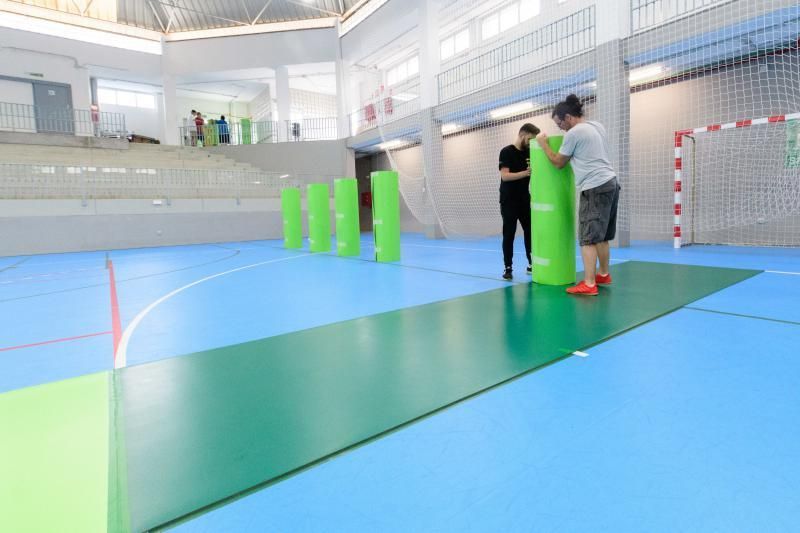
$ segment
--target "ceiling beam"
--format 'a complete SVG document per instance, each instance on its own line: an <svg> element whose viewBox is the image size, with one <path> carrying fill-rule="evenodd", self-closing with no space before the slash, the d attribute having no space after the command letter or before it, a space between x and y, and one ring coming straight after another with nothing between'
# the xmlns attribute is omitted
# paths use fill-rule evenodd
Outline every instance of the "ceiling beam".
<svg viewBox="0 0 800 533"><path fill-rule="evenodd" d="M239 25L246 26L250 24L239 20L235 20L223 17L218 16L213 14L190 8L183 6L179 6L175 3L176 4L170 4L164 1L160 0L156 0L161 4L170 6L174 9L191 12L208 17L221 20Z"/></svg>
<svg viewBox="0 0 800 533"><path fill-rule="evenodd" d="M167 33L167 29L163 23L163 22L160 17L151 0L148 0L148 4L156 19L158 23L161 28L163 33Z"/></svg>
<svg viewBox="0 0 800 533"><path fill-rule="evenodd" d="M256 16L251 22L250 25L255 25L262 15L270 5L271 4L273 0L267 0L262 8Z"/></svg>
<svg viewBox="0 0 800 533"><path fill-rule="evenodd" d="M329 15L338 17L340 14L335 12L324 9L304 3L298 2L294 0L285 0L289 3L309 9L313 10Z"/></svg>

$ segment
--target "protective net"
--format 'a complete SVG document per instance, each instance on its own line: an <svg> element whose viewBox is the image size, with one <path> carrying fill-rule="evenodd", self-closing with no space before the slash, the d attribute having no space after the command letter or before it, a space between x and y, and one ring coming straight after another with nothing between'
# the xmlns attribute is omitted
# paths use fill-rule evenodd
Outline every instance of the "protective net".
<svg viewBox="0 0 800 533"><path fill-rule="evenodd" d="M499 3L471 0L435 2L434 29L417 16L417 41L425 42L424 33L435 30L442 56L427 62L419 44L409 44L405 57L392 47L396 62L373 55L383 77L374 75L353 128L356 136L378 135L379 146L401 178L401 192L412 213L422 224L438 223L446 236L462 238L500 233L498 154L503 147L513 142L522 123L531 122L549 134L560 134L550 117L553 106L572 92L584 99L587 119L600 121L608 130L613 162L623 188L618 227L636 240L672 239L679 225L683 242L776 245L800 245L800 172L797 158L796 120L708 132L684 143L684 166L693 162L693 174L684 169L680 194L675 195L675 135L678 131L773 116L793 116L800 111L800 7L792 0L637 0L591 1L521 0ZM426 86L410 65L415 54L423 58L418 65L423 77L435 73L431 107L420 106Z"/></svg>

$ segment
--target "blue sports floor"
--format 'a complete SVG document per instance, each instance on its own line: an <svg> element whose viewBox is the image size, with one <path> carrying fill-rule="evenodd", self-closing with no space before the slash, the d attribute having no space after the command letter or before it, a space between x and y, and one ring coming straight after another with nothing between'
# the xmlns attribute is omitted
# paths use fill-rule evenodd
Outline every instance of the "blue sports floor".
<svg viewBox="0 0 800 533"><path fill-rule="evenodd" d="M800 520L800 284L800 250L698 246L674 251L669 243L637 243L630 248L611 251L615 261L638 260L765 270L759 275L591 349L587 358L568 358L176 527L183 532L454 531L616 531L796 531ZM377 264L371 260L370 236L364 234L361 260L283 250L279 240L0 259L0 393L120 366L133 365L502 287L499 240L435 241L404 234L400 264ZM527 283L524 254L519 254L514 283ZM111 272L119 307L113 306Z"/></svg>

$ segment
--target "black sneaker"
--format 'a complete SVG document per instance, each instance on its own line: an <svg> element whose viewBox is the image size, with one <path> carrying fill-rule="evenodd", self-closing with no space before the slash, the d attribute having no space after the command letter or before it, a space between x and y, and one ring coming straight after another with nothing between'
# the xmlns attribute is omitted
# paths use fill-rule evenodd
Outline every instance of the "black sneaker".
<svg viewBox="0 0 800 533"><path fill-rule="evenodd" d="M506 267L502 276L504 280L509 280L513 279L512 271L512 267Z"/></svg>
<svg viewBox="0 0 800 533"><path fill-rule="evenodd" d="M527 274L532 274L532 265L529 264L526 270Z"/></svg>

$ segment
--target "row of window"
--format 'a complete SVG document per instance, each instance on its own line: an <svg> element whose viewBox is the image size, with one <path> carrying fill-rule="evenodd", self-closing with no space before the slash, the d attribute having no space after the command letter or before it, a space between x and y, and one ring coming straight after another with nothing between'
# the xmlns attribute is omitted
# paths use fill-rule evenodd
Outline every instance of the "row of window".
<svg viewBox="0 0 800 533"><path fill-rule="evenodd" d="M155 95L146 93L142 93L119 90L104 88L98 88L98 101L100 105L114 105L147 109L156 109L156 102Z"/></svg>
<svg viewBox="0 0 800 533"><path fill-rule="evenodd" d="M387 85L391 86L401 82L411 77L416 76L419 72L419 57L416 55L387 70Z"/></svg>

